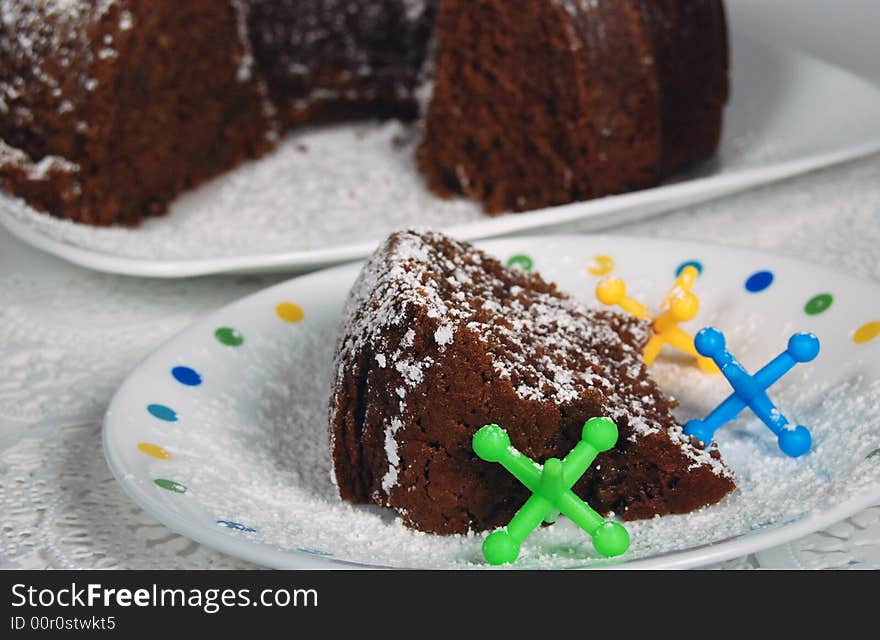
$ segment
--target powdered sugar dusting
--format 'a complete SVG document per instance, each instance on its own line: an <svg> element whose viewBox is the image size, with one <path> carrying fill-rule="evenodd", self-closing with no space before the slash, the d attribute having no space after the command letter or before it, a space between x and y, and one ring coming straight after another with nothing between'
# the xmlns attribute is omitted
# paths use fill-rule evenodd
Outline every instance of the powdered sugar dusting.
<svg viewBox="0 0 880 640"><path fill-rule="evenodd" d="M45 180L54 173L67 173L72 175L79 171L79 165L59 156L48 155L36 162L32 161L25 153L8 145L0 139L0 164L18 168L24 172L28 180L39 181Z"/></svg>
<svg viewBox="0 0 880 640"><path fill-rule="evenodd" d="M104 40L104 47L93 53L90 39L94 26L120 4L115 0L100 0L90 3L67 0L46 0L39 2L24 0L7 0L0 4L0 29L5 37L0 37L0 54L8 66L7 73L0 81L0 101L11 114L13 124L23 128L35 124L29 100L36 96L37 102L53 105L60 115L71 110L64 105L81 103L82 91L88 92L96 83L93 73L97 64L111 64L117 56L111 40ZM131 18L128 12L122 12L120 27Z"/></svg>
<svg viewBox="0 0 880 640"><path fill-rule="evenodd" d="M155 260L177 260L315 250L374 241L400 227L416 223L438 228L486 221L479 205L465 199L441 200L428 191L412 157L419 139L413 127L394 120L383 123L368 122L302 130L288 135L270 155L249 163L178 198L164 217L148 219L135 229L118 227L98 228L63 220L33 210L21 200L0 192L0 212L53 239L109 255ZM211 229L210 240L204 236L207 228Z"/></svg>
<svg viewBox="0 0 880 640"><path fill-rule="evenodd" d="M435 341L440 348L444 347L447 345L452 343L454 336L454 325L441 325L434 334Z"/></svg>
<svg viewBox="0 0 880 640"><path fill-rule="evenodd" d="M385 450L389 465L388 470L382 480L382 488L387 494L397 482L398 472L399 460L396 438L396 434L403 426L402 421L398 418L392 418L389 423L386 429L385 446Z"/></svg>

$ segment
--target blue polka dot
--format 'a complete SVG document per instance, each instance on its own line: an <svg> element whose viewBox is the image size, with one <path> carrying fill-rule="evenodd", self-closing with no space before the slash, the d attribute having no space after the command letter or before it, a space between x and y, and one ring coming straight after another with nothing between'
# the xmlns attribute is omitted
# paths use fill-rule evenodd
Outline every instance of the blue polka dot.
<svg viewBox="0 0 880 640"><path fill-rule="evenodd" d="M176 380L182 384L189 386L197 386L202 383L202 379L199 373L189 367L181 366L177 366L172 369L171 373Z"/></svg>
<svg viewBox="0 0 880 640"><path fill-rule="evenodd" d="M766 290L772 283L774 279L773 273L769 271L760 271L751 275L745 282L745 287L749 292L756 293Z"/></svg>
<svg viewBox="0 0 880 640"><path fill-rule="evenodd" d="M676 277L680 276L682 272L686 267L691 266L697 269L698 273L702 274L703 270L703 266L701 262L694 260L684 262L677 268L675 273Z"/></svg>
<svg viewBox="0 0 880 640"><path fill-rule="evenodd" d="M155 417L161 420L169 422L177 422L177 415L175 411L168 407L160 404L151 404L146 407L148 412Z"/></svg>
<svg viewBox="0 0 880 640"><path fill-rule="evenodd" d="M215 522L219 525L224 526L231 529L244 532L256 532L256 529L247 526L240 523L231 521L223 520L218 520Z"/></svg>

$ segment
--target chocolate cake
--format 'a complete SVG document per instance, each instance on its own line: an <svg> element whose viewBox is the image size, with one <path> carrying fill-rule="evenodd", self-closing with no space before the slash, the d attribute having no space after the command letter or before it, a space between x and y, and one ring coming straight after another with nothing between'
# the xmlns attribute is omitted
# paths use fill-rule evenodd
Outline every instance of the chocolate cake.
<svg viewBox="0 0 880 640"><path fill-rule="evenodd" d="M430 188L441 195L464 194L481 201L488 212L533 209L652 185L686 164L708 157L717 147L728 87L726 28L721 0L541 0L517 4L502 0L194 0L184 3L154 0L0 0L0 184L35 207L61 217L97 225L134 224L147 216L162 213L179 193L271 149L290 127L368 117L420 119L423 138L415 159Z"/></svg>
<svg viewBox="0 0 880 640"><path fill-rule="evenodd" d="M277 105L284 126L292 126L367 117L414 119L418 113L416 94L427 53L438 0L381 0L363 1L341 0L249 0L248 27L257 65L265 75L273 102Z"/></svg>
<svg viewBox="0 0 880 640"><path fill-rule="evenodd" d="M507 429L514 447L537 461L564 456L577 442L585 420L603 415L614 419L621 434L613 451L603 454L573 489L599 512L631 520L672 513L684 513L718 501L735 486L716 449L705 449L684 435L672 412L675 402L662 394L648 374L640 354L648 335L648 324L613 312L585 308L536 275L510 269L473 247L435 232L410 230L392 234L365 265L348 298L335 359L336 375L330 401L329 434L335 477L341 499L358 503L373 503L395 509L406 525L423 531L447 534L490 529L506 523L528 496L524 488L500 467L480 460L470 447L473 434L485 424L496 423Z"/></svg>
<svg viewBox="0 0 880 640"><path fill-rule="evenodd" d="M168 1L102 0L91 2L52 0L0 0L0 179L7 190L26 199L32 206L65 218L97 225L137 223L143 217L164 212L170 201L182 191L272 148L279 132L263 83L256 75L251 50L244 34L244 14L240 3L211 0Z"/></svg>
<svg viewBox="0 0 880 640"><path fill-rule="evenodd" d="M727 34L721 0L560 0L511 4L505 0L444 0L436 20L437 53L432 97L425 119L425 135L417 159L432 189L440 194L460 193L481 200L488 212L528 210L652 186L682 167L712 155L720 139L722 112L728 98Z"/></svg>

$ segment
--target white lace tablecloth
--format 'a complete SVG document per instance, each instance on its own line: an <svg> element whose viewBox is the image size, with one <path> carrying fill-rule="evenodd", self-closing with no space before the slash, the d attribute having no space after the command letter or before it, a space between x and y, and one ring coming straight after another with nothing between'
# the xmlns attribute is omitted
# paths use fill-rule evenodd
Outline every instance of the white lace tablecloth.
<svg viewBox="0 0 880 640"><path fill-rule="evenodd" d="M253 565L211 550L171 532L127 498L112 477L101 448L100 422L111 395L128 372L158 345L204 313L278 281L288 276L237 276L171 281L153 281L91 273L36 252L0 231L0 514L0 568L247 568ZM607 232L656 237L669 237L756 248L820 263L852 275L880 281L880 155L640 222L608 228ZM783 546L713 566L717 568L880 568L880 508L879 504L825 530Z"/></svg>

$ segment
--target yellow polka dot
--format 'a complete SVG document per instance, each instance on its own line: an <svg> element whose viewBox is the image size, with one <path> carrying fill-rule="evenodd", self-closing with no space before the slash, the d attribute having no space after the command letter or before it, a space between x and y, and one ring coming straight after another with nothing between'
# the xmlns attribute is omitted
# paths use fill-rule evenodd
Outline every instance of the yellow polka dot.
<svg viewBox="0 0 880 640"><path fill-rule="evenodd" d="M277 316L286 322L293 323L297 323L303 320L304 316L304 312L300 306L294 303L288 302L284 302L277 305L276 310Z"/></svg>
<svg viewBox="0 0 880 640"><path fill-rule="evenodd" d="M853 334L853 341L858 344L863 344L868 342L880 335L880 321L873 321L862 326Z"/></svg>
<svg viewBox="0 0 880 640"><path fill-rule="evenodd" d="M169 459L173 456L169 452L155 444L142 442L137 445L138 449L145 454L158 459L165 460Z"/></svg>
<svg viewBox="0 0 880 640"><path fill-rule="evenodd" d="M615 265L614 261L610 256L604 255L596 255L587 270L590 275L597 276L603 276L608 274L613 270Z"/></svg>

